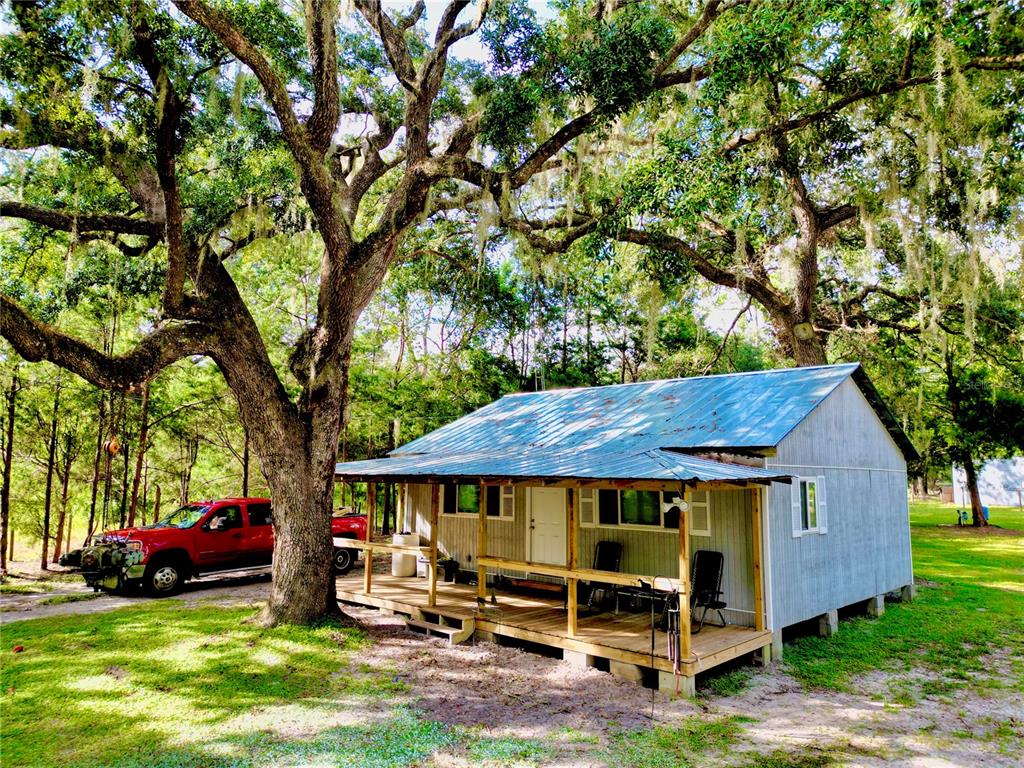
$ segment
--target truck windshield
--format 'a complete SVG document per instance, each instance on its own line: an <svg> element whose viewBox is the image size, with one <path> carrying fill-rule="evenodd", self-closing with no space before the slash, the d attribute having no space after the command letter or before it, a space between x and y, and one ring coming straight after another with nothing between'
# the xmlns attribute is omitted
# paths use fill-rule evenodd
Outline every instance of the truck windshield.
<svg viewBox="0 0 1024 768"><path fill-rule="evenodd" d="M187 505L181 507L156 523L154 527L173 527L184 529L193 527L203 516L209 508L209 506L195 505Z"/></svg>

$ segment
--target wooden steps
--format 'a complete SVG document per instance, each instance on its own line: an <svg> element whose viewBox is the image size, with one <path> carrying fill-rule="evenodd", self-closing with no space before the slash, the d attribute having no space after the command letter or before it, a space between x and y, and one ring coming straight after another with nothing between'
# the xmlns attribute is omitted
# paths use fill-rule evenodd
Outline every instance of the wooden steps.
<svg viewBox="0 0 1024 768"><path fill-rule="evenodd" d="M424 613L426 619L407 618L406 623L407 627L412 631L443 638L447 640L449 645L455 645L460 644L471 638L475 630L475 621L471 619L459 619L454 621L447 619L452 623L445 623L446 619L443 615L434 614L438 621L432 621L426 618L429 614ZM458 626L453 625L458 620Z"/></svg>

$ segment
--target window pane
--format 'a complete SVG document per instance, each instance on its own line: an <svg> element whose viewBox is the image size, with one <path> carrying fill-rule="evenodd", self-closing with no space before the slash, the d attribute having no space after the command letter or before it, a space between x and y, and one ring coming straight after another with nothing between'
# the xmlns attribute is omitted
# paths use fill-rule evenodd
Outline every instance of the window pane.
<svg viewBox="0 0 1024 768"><path fill-rule="evenodd" d="M808 483L805 481L800 481L801 505L801 526L802 530L807 530L811 527L809 518L808 497Z"/></svg>
<svg viewBox="0 0 1024 768"><path fill-rule="evenodd" d="M477 514L479 510L479 485L458 485L458 507L457 511L460 513L468 513Z"/></svg>
<svg viewBox="0 0 1024 768"><path fill-rule="evenodd" d="M598 507L599 523L602 525L617 525L619 512L618 497L618 492L614 490L602 489L598 491Z"/></svg>
<svg viewBox="0 0 1024 768"><path fill-rule="evenodd" d="M656 492L636 491L622 491L621 496L621 522L625 525L646 525L661 526L659 496Z"/></svg>
<svg viewBox="0 0 1024 768"><path fill-rule="evenodd" d="M813 482L806 482L806 512L808 523L808 528L813 529L817 527L816 502L816 484Z"/></svg>
<svg viewBox="0 0 1024 768"><path fill-rule="evenodd" d="M272 524L272 509L270 504L248 504L249 522L251 526L263 526Z"/></svg>
<svg viewBox="0 0 1024 768"><path fill-rule="evenodd" d="M457 492L455 484L445 483L442 490L443 501L442 514L455 514L456 510Z"/></svg>
<svg viewBox="0 0 1024 768"><path fill-rule="evenodd" d="M488 517L499 517L501 512L501 488L498 486L486 486L486 513Z"/></svg>
<svg viewBox="0 0 1024 768"><path fill-rule="evenodd" d="M664 522L663 524L666 529L678 529L680 513L678 505L673 505L670 507L666 507L664 514Z"/></svg>

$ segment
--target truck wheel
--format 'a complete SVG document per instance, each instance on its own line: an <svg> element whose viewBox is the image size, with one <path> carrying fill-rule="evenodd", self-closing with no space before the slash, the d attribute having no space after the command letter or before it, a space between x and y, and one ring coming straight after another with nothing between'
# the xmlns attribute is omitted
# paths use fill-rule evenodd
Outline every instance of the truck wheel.
<svg viewBox="0 0 1024 768"><path fill-rule="evenodd" d="M335 548L333 558L333 566L335 573L342 575L346 574L352 569L355 559L355 551L351 549L341 548Z"/></svg>
<svg viewBox="0 0 1024 768"><path fill-rule="evenodd" d="M176 594L181 589L185 576L185 570L180 562L175 560L166 560L149 565L146 569L143 579L144 588L152 597L162 597Z"/></svg>

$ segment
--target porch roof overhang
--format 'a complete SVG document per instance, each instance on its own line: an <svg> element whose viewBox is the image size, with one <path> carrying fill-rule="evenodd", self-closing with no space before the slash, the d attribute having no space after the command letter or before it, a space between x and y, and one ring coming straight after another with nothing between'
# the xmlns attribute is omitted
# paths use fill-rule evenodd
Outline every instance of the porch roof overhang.
<svg viewBox="0 0 1024 768"><path fill-rule="evenodd" d="M379 459L339 463L335 470L336 478L347 482L406 482L419 483L468 481L501 484L534 482L565 485L606 483L616 485L631 483L699 486L704 485L726 485L769 484L773 482L791 483L792 476L773 470L695 457L664 449L655 449L636 452L560 452L540 451L514 454L476 453L450 455L434 454L401 454Z"/></svg>

